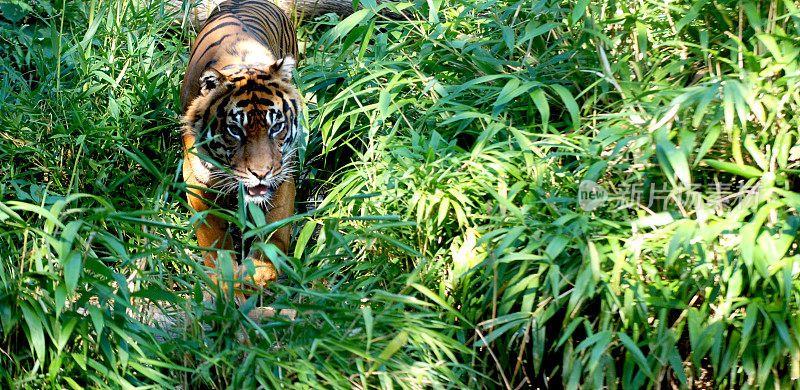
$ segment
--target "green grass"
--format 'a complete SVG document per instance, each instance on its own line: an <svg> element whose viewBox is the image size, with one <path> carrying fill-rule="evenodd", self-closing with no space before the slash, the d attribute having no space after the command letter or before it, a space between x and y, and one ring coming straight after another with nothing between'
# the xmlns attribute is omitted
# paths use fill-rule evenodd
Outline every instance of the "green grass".
<svg viewBox="0 0 800 390"><path fill-rule="evenodd" d="M160 2L90 1L85 3L11 0L0 5L0 256L0 387L17 388L514 388L525 383L550 388L795 387L800 376L799 191L800 65L800 12L793 2L746 1L648 2L419 1L399 4L411 18L392 21L376 15L373 2L361 1L366 9L344 19L329 15L303 24L298 30L303 54L296 80L307 101L292 249L273 258L288 279L238 307L207 277L191 229L198 217L188 214L179 164L178 95L192 32L179 30ZM151 321L151 304L187 318L172 335ZM255 323L246 315L258 304L297 311L296 319L279 316ZM221 216L259 236L276 228L232 211ZM605 189L610 198L595 209L581 207L589 181ZM220 254L222 278L232 277L230 256ZM213 305L202 301L206 291L221 296Z"/></svg>

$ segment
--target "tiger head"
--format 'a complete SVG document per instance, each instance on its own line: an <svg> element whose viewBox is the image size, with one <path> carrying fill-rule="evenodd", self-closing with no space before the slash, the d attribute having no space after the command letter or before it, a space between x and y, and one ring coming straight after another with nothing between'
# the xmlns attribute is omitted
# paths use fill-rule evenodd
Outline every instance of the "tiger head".
<svg viewBox="0 0 800 390"><path fill-rule="evenodd" d="M291 80L295 60L290 56L270 64L229 65L217 70L210 67L202 73L199 79L199 93L188 108L183 119L184 131L195 139L195 150L190 152L198 156L192 166L193 174L201 183L225 193L236 193L240 184L244 186L244 201L267 205L272 195L279 185L292 175L294 167L294 142L298 137L299 95Z"/></svg>

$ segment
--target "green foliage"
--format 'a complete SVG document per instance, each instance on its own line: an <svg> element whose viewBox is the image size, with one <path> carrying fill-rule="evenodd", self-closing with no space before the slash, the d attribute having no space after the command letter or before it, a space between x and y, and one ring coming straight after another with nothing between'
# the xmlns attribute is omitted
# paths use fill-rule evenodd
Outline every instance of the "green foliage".
<svg viewBox="0 0 800 390"><path fill-rule="evenodd" d="M177 94L186 62L188 33L176 30L161 2L96 1L79 3L45 1L0 3L0 129L0 388L158 387L210 388L515 388L521 384L571 388L658 388L669 385L700 388L789 387L800 377L798 256L800 148L798 80L800 13L793 2L742 1L614 2L495 1L484 3L428 1L390 5L361 1L364 9L342 19L330 14L299 27L304 55L296 80L306 99L307 135L301 144L298 215L293 218L294 247L285 255L264 247L288 279L238 306L208 277L191 229L205 214L189 215L180 178ZM248 229L247 236L267 235L278 226L239 213L219 211L219 216ZM256 323L248 316L258 305L295 311L296 316L277 315ZM219 271L222 280L233 279L230 253L220 253ZM375 12L388 6L403 10L409 19L389 20ZM164 328L155 312L179 314L179 324ZM609 199L587 206L587 196L605 194Z"/></svg>

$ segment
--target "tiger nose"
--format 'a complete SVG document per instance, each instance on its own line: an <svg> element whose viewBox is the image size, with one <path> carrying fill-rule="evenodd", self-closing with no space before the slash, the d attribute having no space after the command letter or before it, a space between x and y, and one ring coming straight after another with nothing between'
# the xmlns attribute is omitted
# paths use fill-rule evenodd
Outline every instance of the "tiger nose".
<svg viewBox="0 0 800 390"><path fill-rule="evenodd" d="M249 168L249 171L259 179L263 179L264 178L272 172L272 170L270 169L255 169Z"/></svg>

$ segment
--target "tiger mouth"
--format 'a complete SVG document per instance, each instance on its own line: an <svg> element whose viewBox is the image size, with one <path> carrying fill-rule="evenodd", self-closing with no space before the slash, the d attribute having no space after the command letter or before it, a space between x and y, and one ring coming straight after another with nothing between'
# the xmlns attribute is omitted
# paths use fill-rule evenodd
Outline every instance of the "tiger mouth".
<svg viewBox="0 0 800 390"><path fill-rule="evenodd" d="M269 185L259 184L254 186L245 186L244 188L245 192L244 197L245 202L251 203L264 204L269 205L273 196L277 190L278 185Z"/></svg>
<svg viewBox="0 0 800 390"><path fill-rule="evenodd" d="M246 187L246 190L249 196L254 197L266 197L270 195L275 190L272 187L265 185L260 184L255 186L250 187Z"/></svg>

